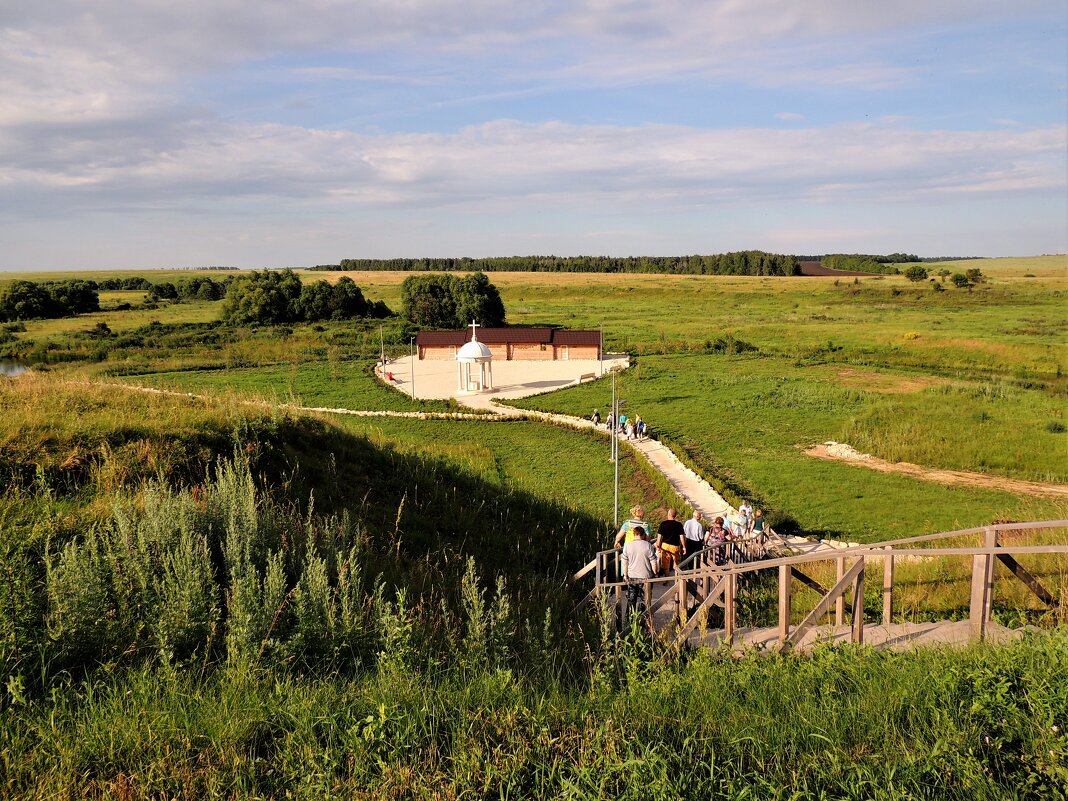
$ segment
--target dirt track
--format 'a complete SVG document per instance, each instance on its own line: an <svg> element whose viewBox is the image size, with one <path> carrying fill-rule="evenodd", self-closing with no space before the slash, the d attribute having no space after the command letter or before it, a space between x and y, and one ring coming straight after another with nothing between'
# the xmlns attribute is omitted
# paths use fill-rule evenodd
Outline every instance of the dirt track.
<svg viewBox="0 0 1068 801"><path fill-rule="evenodd" d="M881 472L894 473L939 483L993 489L1018 494L1063 500L1068 499L1068 486L1019 480L972 472L929 468L905 462L892 463L867 454L860 453L851 447L840 443L823 443L803 450L805 454L820 459L845 462Z"/></svg>
<svg viewBox="0 0 1068 801"><path fill-rule="evenodd" d="M823 267L821 262L815 261L801 261L799 264L802 276L827 276L850 277L871 277L878 274L872 273L834 270Z"/></svg>

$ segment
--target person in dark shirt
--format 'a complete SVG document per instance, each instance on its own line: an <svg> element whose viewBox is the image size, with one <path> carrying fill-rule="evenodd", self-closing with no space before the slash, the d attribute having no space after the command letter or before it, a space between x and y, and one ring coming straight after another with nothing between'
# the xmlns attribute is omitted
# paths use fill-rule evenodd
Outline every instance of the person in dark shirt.
<svg viewBox="0 0 1068 801"><path fill-rule="evenodd" d="M676 520L677 511L673 508L667 510L667 519L661 522L658 529L658 533L655 545L660 555L661 573L666 575L672 571L679 561L682 549L682 540L684 536L684 526Z"/></svg>

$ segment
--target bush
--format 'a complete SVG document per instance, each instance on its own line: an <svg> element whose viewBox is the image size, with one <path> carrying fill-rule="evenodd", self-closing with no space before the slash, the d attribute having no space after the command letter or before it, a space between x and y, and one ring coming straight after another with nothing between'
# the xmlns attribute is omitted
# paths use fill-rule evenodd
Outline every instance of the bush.
<svg viewBox="0 0 1068 801"><path fill-rule="evenodd" d="M912 282L917 282L925 280L928 278L928 271L920 265L915 265L908 267L904 274L907 279Z"/></svg>
<svg viewBox="0 0 1068 801"><path fill-rule="evenodd" d="M971 286L971 280L963 273L954 273L951 278L952 283L959 288L966 288Z"/></svg>
<svg viewBox="0 0 1068 801"><path fill-rule="evenodd" d="M505 324L505 309L498 290L483 273L477 272L462 278L450 274L438 273L408 276L402 284L402 310L406 321L413 326L424 328L461 328L473 320L488 328Z"/></svg>
<svg viewBox="0 0 1068 801"><path fill-rule="evenodd" d="M1068 429L1063 422L1054 420L1055 421L1049 421L1046 425L1046 430L1051 433L1063 433Z"/></svg>
<svg viewBox="0 0 1068 801"><path fill-rule="evenodd" d="M234 282L227 293L223 308L223 320L236 325L274 324L298 320L297 304L303 290L300 280L292 270L275 271L263 270L249 275Z"/></svg>

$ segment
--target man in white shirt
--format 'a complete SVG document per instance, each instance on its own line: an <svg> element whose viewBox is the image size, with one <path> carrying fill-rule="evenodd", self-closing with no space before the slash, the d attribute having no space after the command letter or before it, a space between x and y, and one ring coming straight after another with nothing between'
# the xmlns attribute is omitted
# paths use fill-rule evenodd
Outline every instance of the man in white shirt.
<svg viewBox="0 0 1068 801"><path fill-rule="evenodd" d="M699 511L695 510L691 519L686 521L684 525L684 557L689 557L703 549L705 530L701 521L701 516Z"/></svg>

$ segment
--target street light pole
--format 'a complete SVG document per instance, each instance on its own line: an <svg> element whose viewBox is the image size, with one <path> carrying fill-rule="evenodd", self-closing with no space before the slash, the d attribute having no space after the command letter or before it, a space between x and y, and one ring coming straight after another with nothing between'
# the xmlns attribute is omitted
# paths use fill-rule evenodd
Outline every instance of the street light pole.
<svg viewBox="0 0 1068 801"><path fill-rule="evenodd" d="M616 386L616 376L613 372L612 381L612 417L610 433L612 441L612 447L614 471L614 507L613 512L615 529L618 530L619 524L618 518L619 514L619 448L617 431L618 417Z"/></svg>
<svg viewBox="0 0 1068 801"><path fill-rule="evenodd" d="M415 353L414 342L414 335L411 339L411 387L413 399L417 398L415 387L415 373L414 375L416 357Z"/></svg>
<svg viewBox="0 0 1068 801"><path fill-rule="evenodd" d="M603 376L603 321L600 325L599 342L599 352L598 354L599 368L598 372L599 376Z"/></svg>

